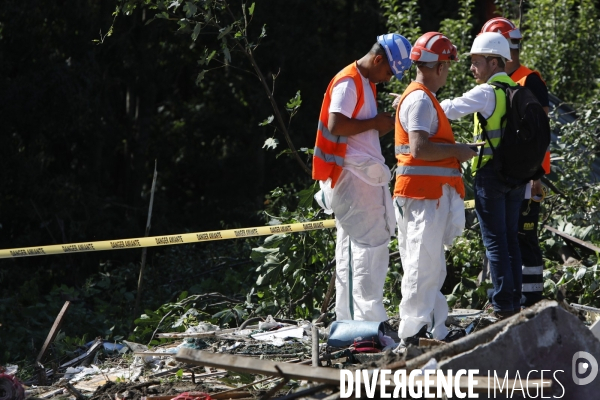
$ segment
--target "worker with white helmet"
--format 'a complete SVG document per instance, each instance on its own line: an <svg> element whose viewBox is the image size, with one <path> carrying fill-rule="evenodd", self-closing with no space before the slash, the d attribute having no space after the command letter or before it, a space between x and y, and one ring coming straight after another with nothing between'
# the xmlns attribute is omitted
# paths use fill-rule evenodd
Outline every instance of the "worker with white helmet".
<svg viewBox="0 0 600 400"><path fill-rule="evenodd" d="M520 205L524 195L525 186L512 187L499 179L489 162L492 156L490 143L486 140L479 157L473 158L472 169L474 175L475 207L490 268L493 286L493 292L491 298L495 317L501 319L511 316L520 309L522 277L521 258L517 236ZM501 128L507 123L502 118L506 113L506 98L503 90L497 89L487 83L496 81L505 83L512 86L517 84L505 73L506 62L512 60L508 40L501 34L496 32L483 32L476 37L471 48L471 71L479 85L461 96L451 100L442 101L441 106L448 118L454 120L468 114L475 114L475 141L481 142L483 125L493 146L497 146L501 138Z"/></svg>
<svg viewBox="0 0 600 400"><path fill-rule="evenodd" d="M392 130L394 126L394 120L390 113L378 113L377 108L375 84L388 81L394 76L400 80L411 64L409 57L411 49L410 43L400 34L380 35L370 51L360 59L343 68L331 81L326 91L320 114L313 160L313 178L320 181L321 190L314 198L329 213L335 213L337 233L336 246L336 320L357 320L384 321L388 319L383 303L383 289L389 262L388 244L395 233L394 211L388 185L391 175L381 151L379 138Z"/></svg>
<svg viewBox="0 0 600 400"><path fill-rule="evenodd" d="M543 269L544 265L542 252L539 245L538 236L538 226L541 203L545 193L540 179L529 182L525 189L525 198L522 202L518 225L519 231L518 239L522 258L522 269L523 277L521 306L528 307L542 299L543 289ZM539 72L528 68L520 63L520 51L522 36L519 28L511 21L502 17L496 17L487 21L482 28L481 32L497 32L503 35L509 42L511 61L506 64L506 71L513 81L530 89L547 113L549 109L549 98L547 86ZM542 165L546 174L550 174L550 154L548 150Z"/></svg>
<svg viewBox="0 0 600 400"><path fill-rule="evenodd" d="M435 94L446 82L451 63L457 61L457 50L448 38L439 32L427 32L414 43L410 57L417 69L416 78L407 88L398 102L395 124L395 153L398 161L396 182L394 190L394 203L398 228L398 246L404 273L402 278L399 335L404 345L413 344L418 345L419 338L432 337L439 340L452 341L465 335L464 330L449 333L445 324L448 314L448 307L445 296L440 292L446 276L444 245L451 246L454 238L462 234L465 222L464 201L465 191L461 171L461 164L475 156L476 152L467 145L456 143L451 126L439 104Z"/></svg>

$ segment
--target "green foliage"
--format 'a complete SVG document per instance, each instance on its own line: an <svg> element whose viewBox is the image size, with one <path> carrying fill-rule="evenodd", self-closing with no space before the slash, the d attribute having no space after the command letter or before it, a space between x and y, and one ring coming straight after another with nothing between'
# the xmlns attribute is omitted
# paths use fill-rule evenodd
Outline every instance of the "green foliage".
<svg viewBox="0 0 600 400"><path fill-rule="evenodd" d="M403 2L399 0L378 0L384 16L386 19L386 27L389 32L396 32L402 35L412 44L421 36L420 22L421 18L419 11L418 1L414 0ZM415 76L414 75L412 66L410 71L406 71L405 75L401 81L394 78L386 85L386 91L378 94L378 102L382 105L382 109L386 111L392 111L392 103L395 98L388 95L388 91L393 93L402 94L411 81L411 76ZM387 151L393 153L393 146L388 143L386 147Z"/></svg>
<svg viewBox="0 0 600 400"><path fill-rule="evenodd" d="M383 13L384 18L386 18L386 26L390 32L397 32L406 38L411 44L415 42L422 33L420 27L421 16L419 12L419 8L418 1L414 0L403 1L399 0L378 0Z"/></svg>
<svg viewBox="0 0 600 400"><path fill-rule="evenodd" d="M288 318L303 318L310 319L318 317L333 269L330 262L334 255L334 236L329 228L303 232L270 236L264 239L261 245L252 249L251 258L258 266L255 270L258 274L254 291L258 294L259 301L252 314L261 315L273 314ZM310 187L298 192L291 186L275 189L267 197L267 205L264 215L270 225L274 225L309 222L324 219L324 215L313 208L313 197L319 186L315 183Z"/></svg>
<svg viewBox="0 0 600 400"><path fill-rule="evenodd" d="M552 92L565 101L582 103L598 97L600 69L600 23L599 12L594 1L588 0L536 0L530 2L527 12L524 16L522 29L524 38L521 59L524 64L540 71Z"/></svg>
<svg viewBox="0 0 600 400"><path fill-rule="evenodd" d="M591 102L578 110L579 119L572 123L564 125L555 124L559 134L559 141L552 148L552 156L556 160L553 164L553 172L550 176L556 186L564 195L553 195L545 201L546 220L552 225L572 236L594 243L600 242L600 214L599 210L600 198L600 160L597 156L600 150L600 142L597 128L600 123L600 113L597 107L597 102Z"/></svg>
<svg viewBox="0 0 600 400"><path fill-rule="evenodd" d="M586 305L597 308L600 308L600 302L598 294L600 291L600 269L597 262L598 259L596 255L596 263L588 266L580 264L576 265L553 266L544 270L544 295L549 298L564 297L568 303L572 303Z"/></svg>
<svg viewBox="0 0 600 400"><path fill-rule="evenodd" d="M458 54L458 62L453 62L446 83L442 89L442 98L453 98L461 95L475 86L475 82L469 70L470 66L470 57L464 54L469 52L472 44L473 38L471 34L471 29L467 28L472 25L474 17L474 0L459 0L458 19L452 19L448 18L440 22L440 32L447 36L457 48ZM469 127L454 133L461 139L465 139L464 130L468 131L469 137L472 136L472 131Z"/></svg>

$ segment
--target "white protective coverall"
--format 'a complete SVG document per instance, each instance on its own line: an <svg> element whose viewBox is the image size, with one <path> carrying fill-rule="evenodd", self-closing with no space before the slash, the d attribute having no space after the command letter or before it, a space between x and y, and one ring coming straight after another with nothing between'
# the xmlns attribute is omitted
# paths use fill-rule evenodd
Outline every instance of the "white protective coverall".
<svg viewBox="0 0 600 400"><path fill-rule="evenodd" d="M394 205L398 227L398 245L404 273L401 286L402 298L400 306L400 315L399 338L413 337L424 325L428 326L427 330L431 332L434 339L441 340L447 336L448 330L445 325L448 313L447 301L441 291L446 275L446 267L444 246L451 246L455 237L462 235L465 223L464 202L454 188L446 184L442 188L442 196L438 199L417 199L400 196L394 198ZM439 121L433 102L425 92L417 90L409 94L402 103L398 115L404 131L428 131L430 138L438 132Z"/></svg>
<svg viewBox="0 0 600 400"><path fill-rule="evenodd" d="M384 321L388 319L383 303L383 288L388 269L390 237L395 234L395 224L392 200L388 184L392 175L387 166L371 159L358 157L346 157L343 171L333 190L329 180L320 183L322 189L314 197L327 213L335 213L337 233L336 250L336 320L355 320Z"/></svg>
<svg viewBox="0 0 600 400"><path fill-rule="evenodd" d="M390 237L395 235L395 226L393 205L390 191L388 186L391 175L381 151L379 132L373 129L347 137L347 147L342 173L332 190L331 179L320 181L321 191L315 195L315 199L328 214L335 213L337 233L336 250L336 320L354 320L383 321L388 319L383 303L383 288L388 267ZM333 88L329 109L329 113L340 113L349 118L366 119L375 117L378 113L376 99L367 77L361 76L364 102L357 114L353 117L358 98L354 81L350 78L340 80Z"/></svg>
<svg viewBox="0 0 600 400"><path fill-rule="evenodd" d="M446 276L446 267L444 246L451 246L454 238L461 235L465 224L464 201L452 186L444 185L442 198L432 200L422 200L396 196L394 203L398 228L398 246L402 261L404 273L401 286L402 298L400 306L400 315L399 338L414 336L426 323L434 339L441 340L447 336L448 330L445 324L448 314L448 305L445 297L440 291Z"/></svg>

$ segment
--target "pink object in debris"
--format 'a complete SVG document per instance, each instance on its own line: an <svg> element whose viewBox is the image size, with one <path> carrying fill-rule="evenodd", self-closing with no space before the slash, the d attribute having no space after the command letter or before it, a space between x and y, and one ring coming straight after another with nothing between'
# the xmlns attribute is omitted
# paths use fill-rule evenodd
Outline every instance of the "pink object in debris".
<svg viewBox="0 0 600 400"><path fill-rule="evenodd" d="M183 392L177 396L172 399L173 400L212 400L212 399L208 393L200 392Z"/></svg>
<svg viewBox="0 0 600 400"><path fill-rule="evenodd" d="M4 373L0 373L0 400L23 400L25 397L25 392L23 387L16 377Z"/></svg>

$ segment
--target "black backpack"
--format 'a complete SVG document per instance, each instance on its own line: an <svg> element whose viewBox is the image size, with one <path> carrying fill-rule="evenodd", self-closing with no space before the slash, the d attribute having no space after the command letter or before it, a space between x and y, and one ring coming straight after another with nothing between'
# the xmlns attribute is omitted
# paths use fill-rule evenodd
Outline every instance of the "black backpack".
<svg viewBox="0 0 600 400"><path fill-rule="evenodd" d="M489 83L496 90L503 90L506 95L506 113L501 120L501 127L506 120L506 125L502 130L501 140L496 147L492 146L490 139L486 131L487 120L478 112L478 118L481 124L483 137L489 144L492 151L493 157L490 161L499 178L508 185L515 187L540 178L544 175L542 163L550 142L550 128L548 116L535 96L528 88L519 85L511 86L506 83L493 81ZM483 154L483 145L480 149L478 168Z"/></svg>

